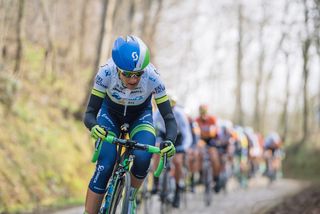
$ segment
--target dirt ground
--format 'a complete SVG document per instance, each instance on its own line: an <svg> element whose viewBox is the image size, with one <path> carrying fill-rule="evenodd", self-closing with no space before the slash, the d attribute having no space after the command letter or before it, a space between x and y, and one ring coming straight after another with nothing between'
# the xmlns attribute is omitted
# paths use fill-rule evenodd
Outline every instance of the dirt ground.
<svg viewBox="0 0 320 214"><path fill-rule="evenodd" d="M306 188L301 191L293 196L287 198L280 204L266 212L268 214L300 214L320 214L320 185L313 185L311 186Z"/></svg>
<svg viewBox="0 0 320 214"><path fill-rule="evenodd" d="M243 189L239 187L237 182L233 179L229 180L227 191L213 196L213 201L210 207L206 207L204 204L203 193L203 189L200 185L195 194L187 193L187 203L182 202L180 209L176 209L170 214L185 214L190 213L213 214L211 213L220 214L259 214L264 213L283 201L288 197L295 195L306 187L306 183L288 179L281 179L275 182L271 185L268 184L268 180L263 177L258 177L250 180L248 189ZM160 213L158 196L153 196L150 208L152 214L156 214ZM63 210L53 213L56 214L78 214L83 212L83 206L71 209ZM267 213L304 213L302 212L291 212L293 211L285 212L271 211ZM138 210L138 214L144 214L144 211Z"/></svg>

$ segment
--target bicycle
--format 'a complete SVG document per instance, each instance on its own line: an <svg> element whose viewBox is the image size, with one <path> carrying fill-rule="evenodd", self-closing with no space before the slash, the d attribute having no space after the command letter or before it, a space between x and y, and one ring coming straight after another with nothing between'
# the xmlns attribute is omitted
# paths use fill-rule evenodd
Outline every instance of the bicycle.
<svg viewBox="0 0 320 214"><path fill-rule="evenodd" d="M107 190L103 205L100 209L99 214L112 214L116 213L127 214L129 209L129 206L131 179L129 171L134 159L134 155L132 155L132 151L137 149L149 152L149 153L158 154L160 153L160 149L155 146L145 145L129 139L129 124L126 123L121 126L121 133L119 139L109 134L103 139L98 139L96 143L95 150L94 154L91 161L94 163L96 162L99 156L101 149L102 143L106 142L117 145L117 156L116 161L113 172L107 186ZM161 157L157 168L154 174L157 177L159 177L166 161L166 155Z"/></svg>
<svg viewBox="0 0 320 214"><path fill-rule="evenodd" d="M213 191L212 192L213 178L212 180L213 170L211 165L211 161L207 146L204 147L206 148L202 148L201 151L203 156L202 171L202 181L204 185L204 198L205 204L206 206L210 206L212 201Z"/></svg>

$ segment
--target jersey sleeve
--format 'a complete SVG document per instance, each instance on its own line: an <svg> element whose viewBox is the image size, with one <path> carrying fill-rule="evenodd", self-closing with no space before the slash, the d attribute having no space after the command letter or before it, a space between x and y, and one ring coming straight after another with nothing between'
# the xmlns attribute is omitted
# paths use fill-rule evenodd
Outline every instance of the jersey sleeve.
<svg viewBox="0 0 320 214"><path fill-rule="evenodd" d="M111 76L111 72L109 68L108 70L108 64L106 65L101 67L95 77L93 88L91 93L101 98L104 98L106 95L107 88L108 88Z"/></svg>
<svg viewBox="0 0 320 214"><path fill-rule="evenodd" d="M217 118L214 116L210 116L210 124L213 125L217 125Z"/></svg>
<svg viewBox="0 0 320 214"><path fill-rule="evenodd" d="M160 76L157 72L155 68L154 67L149 78L153 83L152 85L153 89L152 94L153 92L154 96L157 105L163 103L168 100L168 97L166 93L166 89L164 84L162 80L161 81Z"/></svg>
<svg viewBox="0 0 320 214"><path fill-rule="evenodd" d="M156 111L153 115L153 120L154 126L156 130L157 135L156 140L157 142L161 142L162 141L166 139L162 139L162 137L161 133L165 133L165 127L163 119L159 111Z"/></svg>

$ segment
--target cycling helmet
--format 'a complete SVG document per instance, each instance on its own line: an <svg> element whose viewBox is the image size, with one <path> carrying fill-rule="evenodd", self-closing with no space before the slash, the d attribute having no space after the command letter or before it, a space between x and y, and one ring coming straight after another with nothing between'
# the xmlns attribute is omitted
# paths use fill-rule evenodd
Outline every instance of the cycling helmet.
<svg viewBox="0 0 320 214"><path fill-rule="evenodd" d="M150 55L149 51L147 47L141 39L135 36L130 35L125 38L119 37L115 40L112 50L112 58L117 67L124 71L138 71L142 70L149 64L150 60Z"/></svg>

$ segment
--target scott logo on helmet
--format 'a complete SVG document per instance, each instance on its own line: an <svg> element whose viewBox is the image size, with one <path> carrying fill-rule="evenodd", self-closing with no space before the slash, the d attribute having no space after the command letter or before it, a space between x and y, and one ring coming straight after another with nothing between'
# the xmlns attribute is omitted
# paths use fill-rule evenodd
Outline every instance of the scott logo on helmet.
<svg viewBox="0 0 320 214"><path fill-rule="evenodd" d="M138 52L132 52L132 59L135 61L137 61L139 57L137 53Z"/></svg>

